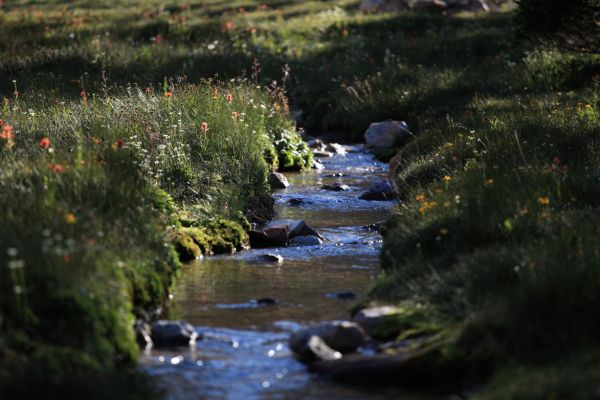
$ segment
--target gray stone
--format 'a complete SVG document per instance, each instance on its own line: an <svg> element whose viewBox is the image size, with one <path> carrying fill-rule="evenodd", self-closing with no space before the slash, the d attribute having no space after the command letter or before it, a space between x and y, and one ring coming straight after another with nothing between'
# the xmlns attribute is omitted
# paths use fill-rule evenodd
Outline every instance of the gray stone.
<svg viewBox="0 0 600 400"><path fill-rule="evenodd" d="M281 255L275 254L263 254L258 257L259 260L265 262L281 264L283 263L284 259Z"/></svg>
<svg viewBox="0 0 600 400"><path fill-rule="evenodd" d="M153 343L151 336L151 329L150 324L142 320L137 319L134 324L134 331L136 335L136 340L139 346L143 348L151 347Z"/></svg>
<svg viewBox="0 0 600 400"><path fill-rule="evenodd" d="M322 189L330 191L350 191L351 189L350 187L344 184L339 183L336 183L332 184L326 184L321 187Z"/></svg>
<svg viewBox="0 0 600 400"><path fill-rule="evenodd" d="M268 226L260 230L251 230L249 233L249 237L252 249L253 248L280 247L285 246L288 240L288 229L286 225L279 226Z"/></svg>
<svg viewBox="0 0 600 400"><path fill-rule="evenodd" d="M297 354L302 354L311 338L316 336L322 339L328 347L343 354L354 352L361 346L365 344L367 340L365 332L357 323L346 321L334 321L323 323L319 325L303 329L292 334L289 343L291 349Z"/></svg>
<svg viewBox="0 0 600 400"><path fill-rule="evenodd" d="M335 143L330 143L326 145L325 150L326 151L331 152L335 154L342 155L346 155L347 153L345 147L339 144Z"/></svg>
<svg viewBox="0 0 600 400"><path fill-rule="evenodd" d="M151 326L151 337L155 347L167 347L188 346L194 344L198 336L191 324L181 321L172 321L162 320L153 322Z"/></svg>
<svg viewBox="0 0 600 400"><path fill-rule="evenodd" d="M324 340L318 336L310 336L310 338L300 347L296 349L295 353L301 361L308 363L316 360L323 361L330 361L342 358L342 354L328 346Z"/></svg>
<svg viewBox="0 0 600 400"><path fill-rule="evenodd" d="M402 311L396 307L390 306L384 306L380 307L365 308L359 311L352 317L352 321L360 325L367 333L372 334L384 321L386 317L398 314Z"/></svg>
<svg viewBox="0 0 600 400"><path fill-rule="evenodd" d="M308 246L319 245L323 243L323 242L319 237L311 235L306 235L308 236L297 236L292 239L290 243L291 246Z"/></svg>
<svg viewBox="0 0 600 400"><path fill-rule="evenodd" d="M314 169L320 170L324 169L324 165L318 160L317 159L313 159L312 165L311 168Z"/></svg>
<svg viewBox="0 0 600 400"><path fill-rule="evenodd" d="M360 197L361 199L366 200L384 201L388 200L392 200L396 199L397 195L395 191L392 183L388 180L384 180L373 183Z"/></svg>
<svg viewBox="0 0 600 400"><path fill-rule="evenodd" d="M417 11L436 12L441 12L445 11L447 7L446 3L442 0L417 0L413 5L413 9Z"/></svg>
<svg viewBox="0 0 600 400"><path fill-rule="evenodd" d="M272 189L284 189L288 187L289 187L289 183L286 177L282 174L278 172L271 172L268 177L268 181Z"/></svg>
<svg viewBox="0 0 600 400"><path fill-rule="evenodd" d="M364 135L367 146L376 149L387 149L396 146L405 144L414 136L409 132L407 123L403 121L385 121L371 124Z"/></svg>
<svg viewBox="0 0 600 400"><path fill-rule="evenodd" d="M322 150L313 150L313 154L315 157L324 158L328 158L333 157L334 153Z"/></svg>
<svg viewBox="0 0 600 400"><path fill-rule="evenodd" d="M322 140L318 139L312 139L307 142L307 145L311 148L323 149L325 146L324 142Z"/></svg>

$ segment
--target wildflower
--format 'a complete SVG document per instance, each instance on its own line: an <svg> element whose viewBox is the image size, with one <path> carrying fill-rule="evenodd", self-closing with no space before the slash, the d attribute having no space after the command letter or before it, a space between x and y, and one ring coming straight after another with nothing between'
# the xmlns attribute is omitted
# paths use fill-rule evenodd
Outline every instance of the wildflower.
<svg viewBox="0 0 600 400"><path fill-rule="evenodd" d="M494 181L494 179L492 178L488 179L487 179L485 183L486 183L487 186L489 186L493 185Z"/></svg>
<svg viewBox="0 0 600 400"><path fill-rule="evenodd" d="M124 141L123 139L119 139L114 143L112 145L113 150L119 149L123 147L125 142Z"/></svg>
<svg viewBox="0 0 600 400"><path fill-rule="evenodd" d="M152 88L148 86L149 87L147 87L144 89L145 93L149 95L153 93L153 92Z"/></svg>
<svg viewBox="0 0 600 400"><path fill-rule="evenodd" d="M208 123L206 122L202 122L200 126L200 131L205 134L208 132L209 128Z"/></svg>
<svg viewBox="0 0 600 400"><path fill-rule="evenodd" d="M597 82L599 82L600 80L600 74L596 74L592 76L592 81Z"/></svg>
<svg viewBox="0 0 600 400"><path fill-rule="evenodd" d="M45 137L41 139L40 140L38 143L41 148L46 149L50 147L51 143L49 138Z"/></svg>
<svg viewBox="0 0 600 400"><path fill-rule="evenodd" d="M65 222L70 225L74 224L78 221L73 213L66 213L64 217Z"/></svg>
<svg viewBox="0 0 600 400"><path fill-rule="evenodd" d="M85 98L87 97L87 95L84 89L81 89L80 93L80 97Z"/></svg>
<svg viewBox="0 0 600 400"><path fill-rule="evenodd" d="M446 182L452 181L450 180L453 179L449 176L447 175L443 177L443 180Z"/></svg>
<svg viewBox="0 0 600 400"><path fill-rule="evenodd" d="M14 97L18 98L20 94L18 90L15 90L13 93Z"/></svg>
<svg viewBox="0 0 600 400"><path fill-rule="evenodd" d="M214 88L213 91L212 101L213 100L217 100L218 98L218 92L219 94L218 88Z"/></svg>
<svg viewBox="0 0 600 400"><path fill-rule="evenodd" d="M268 7L269 6L265 3L261 3L258 8L261 10L266 10Z"/></svg>
<svg viewBox="0 0 600 400"><path fill-rule="evenodd" d="M14 139L14 133L12 125L6 124L4 125L3 126L2 131L0 134L0 138L5 140L9 140Z"/></svg>
<svg viewBox="0 0 600 400"><path fill-rule="evenodd" d="M590 104L586 104L585 106L586 110L592 110L593 106Z"/></svg>
<svg viewBox="0 0 600 400"><path fill-rule="evenodd" d="M234 98L232 94L228 93L226 96L226 101L229 103L233 102Z"/></svg>
<svg viewBox="0 0 600 400"><path fill-rule="evenodd" d="M173 92L171 91L166 91L165 93L165 97L170 98L173 96Z"/></svg>
<svg viewBox="0 0 600 400"><path fill-rule="evenodd" d="M425 195L423 194L419 194L414 198L418 201L424 201L425 199Z"/></svg>
<svg viewBox="0 0 600 400"><path fill-rule="evenodd" d="M227 21L225 25L225 30L232 30L234 27L234 25L232 21Z"/></svg>
<svg viewBox="0 0 600 400"><path fill-rule="evenodd" d="M451 202L449 201L445 201L443 205L444 205L445 208L449 208L451 206Z"/></svg>
<svg viewBox="0 0 600 400"><path fill-rule="evenodd" d="M440 234L444 235L444 236L448 234L448 229L444 228L441 228L439 232L440 232Z"/></svg>
<svg viewBox="0 0 600 400"><path fill-rule="evenodd" d="M3 104L6 108L7 107L10 105L10 99L4 96L3 99Z"/></svg>
<svg viewBox="0 0 600 400"><path fill-rule="evenodd" d="M544 205L546 206L550 204L550 199L547 197L538 197L538 199L537 200L540 205Z"/></svg>
<svg viewBox="0 0 600 400"><path fill-rule="evenodd" d="M49 169L53 170L55 173L60 174L64 172L64 168L59 164L50 164L48 165Z"/></svg>
<svg viewBox="0 0 600 400"><path fill-rule="evenodd" d="M231 113L231 116L234 120L238 120L240 118L241 114L238 112L235 111Z"/></svg>

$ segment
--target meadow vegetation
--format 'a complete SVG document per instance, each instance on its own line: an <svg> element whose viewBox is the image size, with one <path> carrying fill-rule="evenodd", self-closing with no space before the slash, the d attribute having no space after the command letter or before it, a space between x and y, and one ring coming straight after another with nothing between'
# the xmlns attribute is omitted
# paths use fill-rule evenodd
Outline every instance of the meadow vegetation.
<svg viewBox="0 0 600 400"><path fill-rule="evenodd" d="M384 229L383 274L372 292L373 299L416 303L436 316L430 324L421 313L418 324L452 332L452 348L496 372L479 394L481 398L592 398L597 391L600 294L599 246L600 56L555 50L518 37L514 11L484 15L362 14L357 1L206 1L202 2L104 1L48 2L33 7L21 0L0 6L0 95L3 99L0 169L1 202L0 265L6 265L0 283L0 382L16 375L58 380L88 371L106 371L118 364L130 366L138 351L131 331L132 319L163 304L179 259L242 247L248 218L260 221L270 217L266 173L271 169L299 169L310 165L310 157L289 116L310 132L341 132L346 141L357 140L371 122L388 119L407 120L416 138L406 146L379 155L393 159L400 202Z"/></svg>

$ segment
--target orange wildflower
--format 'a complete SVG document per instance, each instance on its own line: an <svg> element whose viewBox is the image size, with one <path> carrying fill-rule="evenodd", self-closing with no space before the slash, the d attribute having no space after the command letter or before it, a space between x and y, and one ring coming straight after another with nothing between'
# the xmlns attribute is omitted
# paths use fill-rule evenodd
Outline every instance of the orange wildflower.
<svg viewBox="0 0 600 400"><path fill-rule="evenodd" d="M50 147L51 145L50 139L46 137L45 137L41 139L40 140L38 143L41 148L46 149Z"/></svg>
<svg viewBox="0 0 600 400"><path fill-rule="evenodd" d="M229 103L233 102L234 98L232 94L228 93L226 96L226 101Z"/></svg>

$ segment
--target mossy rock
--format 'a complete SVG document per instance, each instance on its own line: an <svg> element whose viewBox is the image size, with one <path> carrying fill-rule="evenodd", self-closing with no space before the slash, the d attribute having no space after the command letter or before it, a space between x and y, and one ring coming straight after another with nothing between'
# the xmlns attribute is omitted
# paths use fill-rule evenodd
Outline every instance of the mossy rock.
<svg viewBox="0 0 600 400"><path fill-rule="evenodd" d="M203 254L200 248L194 241L190 235L182 231L173 233L172 243L174 244L175 248L179 255L179 258L182 262L195 260Z"/></svg>

